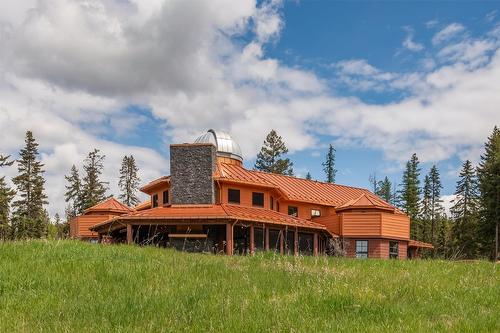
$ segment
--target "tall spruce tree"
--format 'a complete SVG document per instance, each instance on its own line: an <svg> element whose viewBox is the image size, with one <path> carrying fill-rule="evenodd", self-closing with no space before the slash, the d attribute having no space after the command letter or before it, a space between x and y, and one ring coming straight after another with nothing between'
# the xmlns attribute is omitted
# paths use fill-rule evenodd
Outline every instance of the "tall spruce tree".
<svg viewBox="0 0 500 333"><path fill-rule="evenodd" d="M430 238L433 243L436 241L437 225L437 221L443 215L444 209L442 205L441 193L442 185L440 179L439 171L435 165L433 165L430 170L429 174L431 189L431 199L430 203L431 223Z"/></svg>
<svg viewBox="0 0 500 333"><path fill-rule="evenodd" d="M323 169L325 173L326 177L326 182L330 183L334 183L337 171L335 168L335 153L336 151L334 147L330 143L327 154L325 162L322 163Z"/></svg>
<svg viewBox="0 0 500 333"><path fill-rule="evenodd" d="M408 214L411 220L411 225L410 236L415 239L418 228L418 219L420 211L419 207L421 190L419 186L420 184L419 178L420 172L419 163L417 155L414 153L411 158L407 163L406 168L403 174L402 185L399 195L400 205L404 212Z"/></svg>
<svg viewBox="0 0 500 333"><path fill-rule="evenodd" d="M10 235L10 226L9 222L10 208L10 204L16 192L10 188L7 184L5 180L5 175L0 178L0 240L6 240ZM6 156L0 155L0 167L8 166L12 165L14 161L9 161L10 156Z"/></svg>
<svg viewBox="0 0 500 333"><path fill-rule="evenodd" d="M108 183L101 180L100 178L104 169L103 163L106 155L102 155L98 149L95 149L90 152L84 162L83 168L85 173L82 184L83 190L82 196L83 200L83 210L87 209L106 199L107 185Z"/></svg>
<svg viewBox="0 0 500 333"><path fill-rule="evenodd" d="M312 176L311 176L310 172L307 172L305 179L310 180L312 180Z"/></svg>
<svg viewBox="0 0 500 333"><path fill-rule="evenodd" d="M20 198L13 203L14 209L12 223L12 230L14 238L40 238L46 235L47 229L47 223L46 214L43 206L48 204L47 198L44 187L45 183L43 165L38 159L38 145L31 131L26 131L25 146L20 152L20 157L18 161L18 176L14 177L12 181L16 186Z"/></svg>
<svg viewBox="0 0 500 333"><path fill-rule="evenodd" d="M82 214L85 206L84 201L84 197L83 188L78 169L74 164L71 168L69 175L65 176L67 182L65 196L65 201L71 204L72 209L71 213L72 217Z"/></svg>
<svg viewBox="0 0 500 333"><path fill-rule="evenodd" d="M127 206L131 207L137 205L139 201L138 195L137 195L140 183L140 179L137 174L139 170L132 155L128 156L124 156L121 167L120 172L120 176L118 185L121 191L119 197Z"/></svg>
<svg viewBox="0 0 500 333"><path fill-rule="evenodd" d="M417 232L416 230L417 237L416 238L425 242L430 242L430 230L432 211L432 187L430 175L426 175L424 179L423 193L422 197L420 213L420 219Z"/></svg>
<svg viewBox="0 0 500 333"><path fill-rule="evenodd" d="M370 174L368 179L370 183L372 186L372 190L375 195L378 191L378 182L377 177L375 171L373 174Z"/></svg>
<svg viewBox="0 0 500 333"><path fill-rule="evenodd" d="M498 231L500 223L500 129L495 126L485 145L485 150L481 158L477 171L480 193L481 212L480 212L481 218L479 222L479 230L480 250L482 255L488 255L495 259L498 258L498 253L495 253L496 249L495 241L498 242Z"/></svg>
<svg viewBox="0 0 500 333"><path fill-rule="evenodd" d="M388 177L386 176L383 180L378 182L377 190L376 194L381 198L386 201L386 202L391 203L392 199L392 195L391 191L392 189L392 185Z"/></svg>
<svg viewBox="0 0 500 333"><path fill-rule="evenodd" d="M453 205L450 210L453 219L452 234L455 248L467 258L475 258L477 255L477 246L476 242L479 213L479 193L476 173L470 160L466 160L463 164L456 187L455 193L455 198L453 201Z"/></svg>
<svg viewBox="0 0 500 333"><path fill-rule="evenodd" d="M288 151L282 139L273 128L267 136L259 153L258 153L256 162L254 168L257 170L272 173L288 175L293 175L293 163L288 158L284 158L283 155L287 155Z"/></svg>

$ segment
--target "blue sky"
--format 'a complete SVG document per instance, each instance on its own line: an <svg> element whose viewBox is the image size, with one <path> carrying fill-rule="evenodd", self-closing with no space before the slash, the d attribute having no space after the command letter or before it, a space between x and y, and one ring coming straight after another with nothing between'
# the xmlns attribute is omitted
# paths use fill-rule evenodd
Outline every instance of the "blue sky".
<svg viewBox="0 0 500 333"><path fill-rule="evenodd" d="M96 146L106 154L104 177L110 181L110 193L117 193L117 172L123 154L134 154L139 164L143 183L168 172L168 144L191 141L210 127L229 131L242 147L247 168L251 166L266 134L274 127L285 139L297 175L304 176L309 170L315 179L323 180L322 164L329 142L336 147L337 183L369 188L368 176L372 174L399 183L405 162L415 151L422 162L422 178L434 163L440 168L446 200L453 193L461 163L466 159L478 162L484 142L495 124L499 125L500 85L500 3L492 1L470 1L408 2L240 0L187 1L177 0L27 0L20 3L0 2L0 153L16 155L23 143L24 131L32 129L39 142L46 173L51 214L64 210L64 175L74 163L79 169L87 152ZM11 176L16 172L12 168L0 171Z"/></svg>

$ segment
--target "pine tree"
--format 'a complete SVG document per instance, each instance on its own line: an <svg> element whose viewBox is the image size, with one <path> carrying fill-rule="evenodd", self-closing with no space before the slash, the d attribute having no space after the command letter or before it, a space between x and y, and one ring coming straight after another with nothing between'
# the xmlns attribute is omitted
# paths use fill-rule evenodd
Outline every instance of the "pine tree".
<svg viewBox="0 0 500 333"><path fill-rule="evenodd" d="M83 200L83 205L82 210L85 210L93 206L106 199L107 183L99 180L104 168L103 163L105 156L100 154L99 149L95 149L89 153L87 158L85 159L83 168L85 173L82 184L83 190L82 196Z"/></svg>
<svg viewBox="0 0 500 333"><path fill-rule="evenodd" d="M386 176L383 181L379 181L378 184L376 193L378 196L384 200L389 203L392 201L392 195L391 191L392 189L392 185L388 177Z"/></svg>
<svg viewBox="0 0 500 333"><path fill-rule="evenodd" d="M420 172L418 157L414 153L406 165L406 169L403 174L402 187L399 197L401 204L400 204L405 213L409 215L411 222L411 227L410 234L411 238L415 238L418 230L418 224L420 196L421 191L419 186L420 184L419 178Z"/></svg>
<svg viewBox="0 0 500 333"><path fill-rule="evenodd" d="M432 187L430 175L426 175L424 179L423 195L422 198L420 214L420 221L417 232L417 239L426 242L430 242L430 230L432 211Z"/></svg>
<svg viewBox="0 0 500 333"><path fill-rule="evenodd" d="M272 173L288 175L293 175L293 163L287 158L281 157L289 152L282 139L273 128L267 136L261 149L257 156L257 159L254 168L257 170Z"/></svg>
<svg viewBox="0 0 500 333"><path fill-rule="evenodd" d="M312 176L311 176L310 172L307 172L305 179L310 180L312 180Z"/></svg>
<svg viewBox="0 0 500 333"><path fill-rule="evenodd" d="M16 200L13 204L14 210L12 224L13 234L15 238L40 238L46 235L47 227L46 215L43 206L48 203L44 188L45 180L43 177L43 164L37 160L39 154L38 149L38 144L35 140L31 131L26 132L25 146L20 152L20 159L17 161L19 174L11 181L16 185L20 199Z"/></svg>
<svg viewBox="0 0 500 333"><path fill-rule="evenodd" d="M456 248L467 258L475 258L477 255L477 248L475 239L477 235L479 203L479 195L477 179L475 171L470 160L466 160L463 164L456 187L455 198L453 201L453 205L450 210L453 218L452 237Z"/></svg>
<svg viewBox="0 0 500 333"><path fill-rule="evenodd" d="M370 174L368 179L370 183L372 186L372 190L375 195L378 191L378 183L376 173L372 173L374 174Z"/></svg>
<svg viewBox="0 0 500 333"><path fill-rule="evenodd" d="M118 196L127 206L132 207L139 203L139 199L137 194L139 187L140 183L140 179L137 174L139 169L136 165L134 157L132 155L128 156L124 156L120 170L119 187L122 193Z"/></svg>
<svg viewBox="0 0 500 333"><path fill-rule="evenodd" d="M327 154L325 162L322 163L324 172L325 172L326 176L326 182L330 183L334 183L335 182L335 178L337 171L335 168L335 153L336 151L332 145L330 143Z"/></svg>
<svg viewBox="0 0 500 333"><path fill-rule="evenodd" d="M66 202L70 202L73 210L72 215L73 217L82 214L84 209L84 205L83 188L79 174L78 170L74 164L70 171L70 175L64 176L68 184L64 187L66 188L65 199Z"/></svg>
<svg viewBox="0 0 500 333"><path fill-rule="evenodd" d="M495 238L499 236L496 235L500 222L500 130L496 125L492 133L485 144L485 151L481 158L477 171L479 184L481 209L480 213L481 217L479 224L479 230L480 250L483 255L489 255L496 259L497 255L495 252Z"/></svg>
<svg viewBox="0 0 500 333"><path fill-rule="evenodd" d="M450 258L452 246L452 231L451 223L450 219L443 215L436 218L435 224L436 228L436 237L434 255L445 259Z"/></svg>
<svg viewBox="0 0 500 333"><path fill-rule="evenodd" d="M60 216L57 212L54 216L54 223L56 231L55 239L64 239L68 238L69 234L69 226L67 222L63 222L60 217Z"/></svg>
<svg viewBox="0 0 500 333"><path fill-rule="evenodd" d="M9 237L10 233L9 217L10 213L10 204L16 192L6 185L5 176L1 176L0 179L0 240L5 240ZM0 155L0 167L12 165L14 161L9 161L10 156L6 156Z"/></svg>
<svg viewBox="0 0 500 333"><path fill-rule="evenodd" d="M437 233L436 221L443 215L444 209L442 205L441 193L442 185L440 179L439 171L435 165L433 165L430 170L429 175L431 187L431 199L430 204L431 222L430 239L433 244L436 240L436 231Z"/></svg>

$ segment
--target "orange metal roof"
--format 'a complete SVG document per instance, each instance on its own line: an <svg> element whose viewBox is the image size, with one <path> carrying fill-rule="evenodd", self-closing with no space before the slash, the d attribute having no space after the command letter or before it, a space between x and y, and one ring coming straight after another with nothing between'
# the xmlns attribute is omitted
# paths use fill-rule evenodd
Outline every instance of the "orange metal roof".
<svg viewBox="0 0 500 333"><path fill-rule="evenodd" d="M147 200L139 204L133 208L134 211L138 211L147 209L151 208L151 200Z"/></svg>
<svg viewBox="0 0 500 333"><path fill-rule="evenodd" d="M393 211L394 207L389 204L376 196L370 193L365 193L355 199L351 200L340 206L336 207L337 211L345 209L358 208L374 208L385 209Z"/></svg>
<svg viewBox="0 0 500 333"><path fill-rule="evenodd" d="M160 207L139 211L135 211L103 222L95 225L90 229L95 230L114 221L120 221L140 219L149 219L153 220L170 219L231 219L282 225L297 227L316 229L327 231L325 226L303 219L291 216L281 213L261 208L257 208L233 205L218 204L212 205L180 205L165 207Z"/></svg>
<svg viewBox="0 0 500 333"><path fill-rule="evenodd" d="M131 208L130 208L117 200L115 198L111 197L111 198L101 202L96 205L91 207L86 210L85 209L85 213L93 211L105 211L122 212L127 213L131 211Z"/></svg>
<svg viewBox="0 0 500 333"><path fill-rule="evenodd" d="M282 193L287 200L322 204L336 207L343 205L349 201L358 199L364 194L383 207L393 207L379 199L369 191L365 189L330 183L309 180L290 176L268 173L252 170L247 170L240 166L223 163L219 163L218 168L217 178L223 181L235 181L264 186L272 186Z"/></svg>
<svg viewBox="0 0 500 333"><path fill-rule="evenodd" d="M414 240L410 240L408 244L409 247L426 248L433 249L434 247L432 244L423 242L421 241Z"/></svg>
<svg viewBox="0 0 500 333"><path fill-rule="evenodd" d="M165 184L168 184L170 181L170 176L163 176L159 178L152 181L140 188L141 191L147 193L149 193L147 191L156 187L157 186Z"/></svg>

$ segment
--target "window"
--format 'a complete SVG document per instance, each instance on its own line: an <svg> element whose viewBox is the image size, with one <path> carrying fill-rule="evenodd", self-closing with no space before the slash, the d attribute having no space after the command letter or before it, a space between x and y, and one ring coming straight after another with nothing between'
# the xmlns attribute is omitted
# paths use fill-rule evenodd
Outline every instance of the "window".
<svg viewBox="0 0 500 333"><path fill-rule="evenodd" d="M239 204L240 202L240 190L234 189L228 189L228 202L231 203L235 203Z"/></svg>
<svg viewBox="0 0 500 333"><path fill-rule="evenodd" d="M280 209L280 205L278 201L276 203L277 210L279 213Z"/></svg>
<svg viewBox="0 0 500 333"><path fill-rule="evenodd" d="M289 215L297 217L298 215L298 208L295 206L288 206L288 215Z"/></svg>
<svg viewBox="0 0 500 333"><path fill-rule="evenodd" d="M357 240L356 243L356 258L368 258L368 241L366 240Z"/></svg>
<svg viewBox="0 0 500 333"><path fill-rule="evenodd" d="M389 258L392 259L397 259L399 256L399 243L396 241L390 241L389 244Z"/></svg>
<svg viewBox="0 0 500 333"><path fill-rule="evenodd" d="M311 209L311 217L317 217L321 216L321 214L320 210L315 209Z"/></svg>
<svg viewBox="0 0 500 333"><path fill-rule="evenodd" d="M158 194L154 194L152 197L152 207L155 208L153 207L158 207Z"/></svg>
<svg viewBox="0 0 500 333"><path fill-rule="evenodd" d="M256 192L252 192L252 204L253 206L264 207L264 194L262 193Z"/></svg>
<svg viewBox="0 0 500 333"><path fill-rule="evenodd" d="M274 199L271 195L270 200L270 209L273 210L274 208Z"/></svg>
<svg viewBox="0 0 500 333"><path fill-rule="evenodd" d="M169 203L169 192L170 191L166 190L164 191L163 192L163 203L164 205Z"/></svg>

